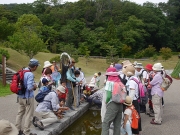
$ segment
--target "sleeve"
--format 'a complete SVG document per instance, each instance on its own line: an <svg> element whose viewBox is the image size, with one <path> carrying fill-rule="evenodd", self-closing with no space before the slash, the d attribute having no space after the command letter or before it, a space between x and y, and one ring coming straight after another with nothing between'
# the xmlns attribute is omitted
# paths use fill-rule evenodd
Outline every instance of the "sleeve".
<svg viewBox="0 0 180 135"><path fill-rule="evenodd" d="M143 79L149 79L147 78L148 76L147 71L144 71L143 74Z"/></svg>
<svg viewBox="0 0 180 135"><path fill-rule="evenodd" d="M150 85L154 86L155 85L159 83L159 81L157 81L162 79L158 76L154 76L151 82L150 81Z"/></svg>
<svg viewBox="0 0 180 135"><path fill-rule="evenodd" d="M131 112L131 110L127 108L126 110L125 108L124 114L128 115L129 116Z"/></svg>
<svg viewBox="0 0 180 135"><path fill-rule="evenodd" d="M27 89L28 91L32 91L34 87L34 77L33 73L30 72L27 76Z"/></svg>
<svg viewBox="0 0 180 135"><path fill-rule="evenodd" d="M77 82L77 80L75 80L75 79L71 77L70 73L70 69L68 69L68 71L66 73L67 79L72 82Z"/></svg>
<svg viewBox="0 0 180 135"><path fill-rule="evenodd" d="M55 92L50 93L52 94L51 103L53 111L57 111L60 107L58 103L57 105L57 97Z"/></svg>
<svg viewBox="0 0 180 135"><path fill-rule="evenodd" d="M90 95L90 97L91 99L99 95L97 93L96 91L94 94Z"/></svg>

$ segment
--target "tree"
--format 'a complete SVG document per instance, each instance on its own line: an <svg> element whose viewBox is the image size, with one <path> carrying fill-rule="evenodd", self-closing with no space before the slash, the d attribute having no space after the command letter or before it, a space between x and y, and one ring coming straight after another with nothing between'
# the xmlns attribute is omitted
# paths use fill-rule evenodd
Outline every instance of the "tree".
<svg viewBox="0 0 180 135"><path fill-rule="evenodd" d="M171 49L167 47L164 47L160 49L160 52L162 57L165 61L169 59L170 57L171 59L172 54L172 50Z"/></svg>
<svg viewBox="0 0 180 135"><path fill-rule="evenodd" d="M11 44L12 42L11 48L19 52L19 53L26 54L30 59L39 52L43 49L45 49L45 45L43 41L38 36L35 32L26 30L27 31L22 32L18 32L14 33L11 37L9 37Z"/></svg>
<svg viewBox="0 0 180 135"><path fill-rule="evenodd" d="M121 55L123 59L124 57L129 55L131 51L132 48L129 46L124 44L121 49Z"/></svg>

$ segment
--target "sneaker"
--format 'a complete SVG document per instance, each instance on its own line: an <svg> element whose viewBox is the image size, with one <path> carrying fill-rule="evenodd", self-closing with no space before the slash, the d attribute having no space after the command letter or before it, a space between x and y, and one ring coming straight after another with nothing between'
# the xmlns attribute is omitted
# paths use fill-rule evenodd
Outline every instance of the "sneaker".
<svg viewBox="0 0 180 135"><path fill-rule="evenodd" d="M34 115L33 120L32 122L35 127L37 127L37 121L39 121L39 119L35 116Z"/></svg>
<svg viewBox="0 0 180 135"><path fill-rule="evenodd" d="M37 123L36 123L38 128L41 130L44 130L44 126L42 122L41 121L37 121Z"/></svg>
<svg viewBox="0 0 180 135"><path fill-rule="evenodd" d="M151 120L154 121L156 119L154 118ZM161 121L162 123L162 120Z"/></svg>
<svg viewBox="0 0 180 135"><path fill-rule="evenodd" d="M38 135L35 133L31 133L28 135Z"/></svg>
<svg viewBox="0 0 180 135"><path fill-rule="evenodd" d="M156 125L161 125L161 123L157 123L152 120L150 123Z"/></svg>

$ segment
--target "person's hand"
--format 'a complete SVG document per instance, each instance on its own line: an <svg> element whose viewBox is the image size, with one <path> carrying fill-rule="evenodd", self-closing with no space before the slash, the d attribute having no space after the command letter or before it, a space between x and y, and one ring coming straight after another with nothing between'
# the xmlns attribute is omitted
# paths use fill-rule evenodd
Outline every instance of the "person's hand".
<svg viewBox="0 0 180 135"><path fill-rule="evenodd" d="M34 86L33 90L36 90L37 86L34 82Z"/></svg>

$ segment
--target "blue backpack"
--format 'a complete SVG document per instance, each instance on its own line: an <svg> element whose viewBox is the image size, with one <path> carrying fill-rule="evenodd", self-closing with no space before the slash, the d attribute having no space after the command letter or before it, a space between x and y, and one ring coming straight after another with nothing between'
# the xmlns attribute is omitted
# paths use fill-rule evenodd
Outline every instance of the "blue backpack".
<svg viewBox="0 0 180 135"><path fill-rule="evenodd" d="M35 100L39 103L44 101L45 96L51 92L51 90L46 87L42 86L44 87L44 90L41 90L40 88L40 92L35 96Z"/></svg>

